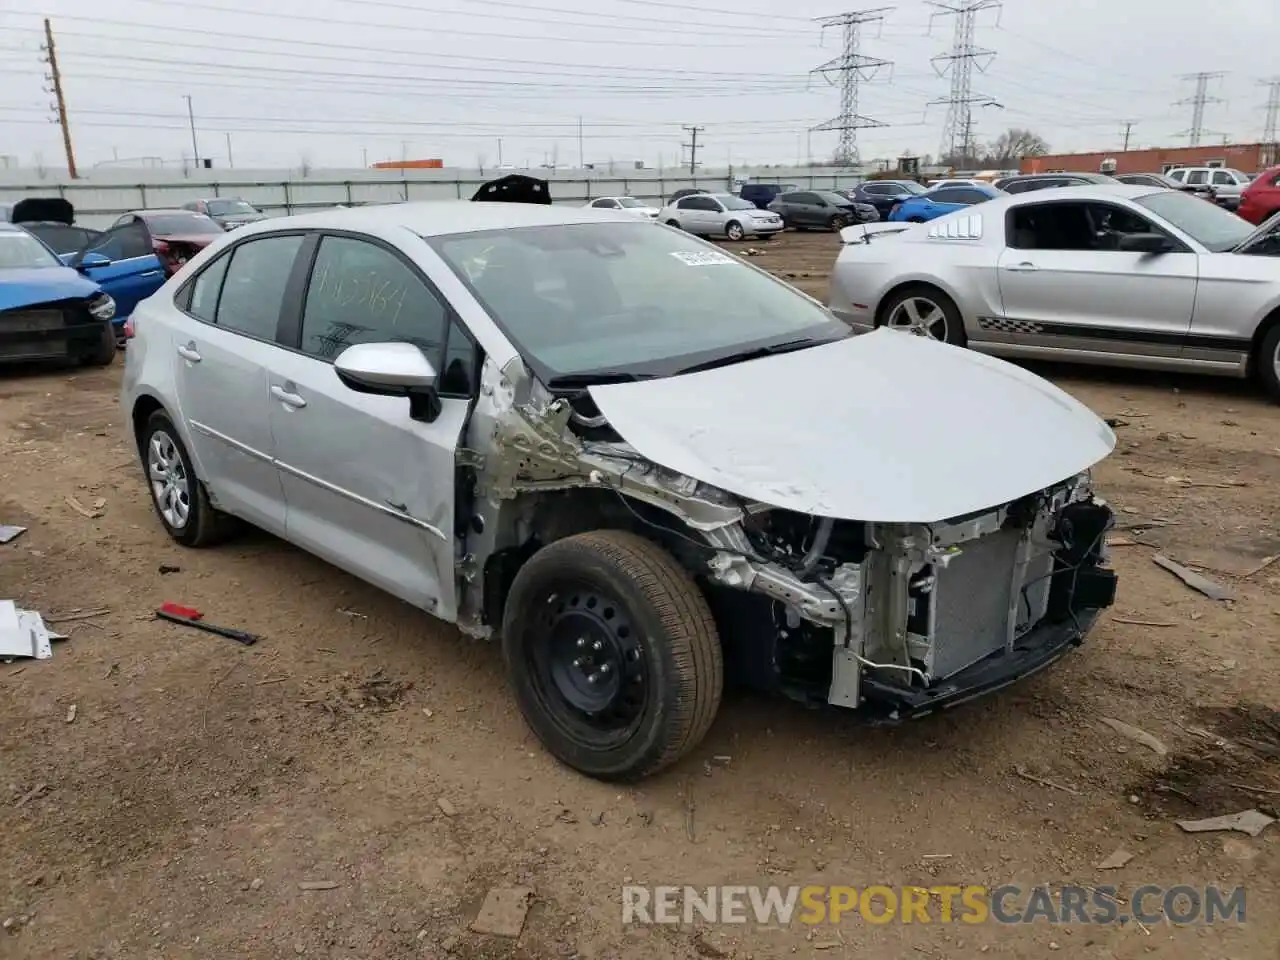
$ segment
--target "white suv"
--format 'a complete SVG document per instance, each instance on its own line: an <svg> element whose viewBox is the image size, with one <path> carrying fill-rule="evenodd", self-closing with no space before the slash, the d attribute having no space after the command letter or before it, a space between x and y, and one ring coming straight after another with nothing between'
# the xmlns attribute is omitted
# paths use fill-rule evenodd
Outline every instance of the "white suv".
<svg viewBox="0 0 1280 960"><path fill-rule="evenodd" d="M1251 181L1247 175L1235 169L1220 167L1185 167L1169 170L1166 176L1191 186L1209 186L1213 190L1219 205L1234 211L1239 207L1242 191Z"/></svg>

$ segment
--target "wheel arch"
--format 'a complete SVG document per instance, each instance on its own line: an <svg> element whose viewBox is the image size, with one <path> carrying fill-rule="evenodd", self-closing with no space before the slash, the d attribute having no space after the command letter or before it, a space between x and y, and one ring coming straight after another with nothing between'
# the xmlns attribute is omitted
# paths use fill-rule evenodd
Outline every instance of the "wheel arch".
<svg viewBox="0 0 1280 960"><path fill-rule="evenodd" d="M518 572L538 550L558 540L594 530L624 530L645 537L667 550L691 573L698 574L697 560L701 553L689 534L681 529L682 522L674 509L665 509L620 492L596 487L523 495L510 505L511 515L520 518L514 525L513 536L505 537L506 545L490 554L484 564L483 620L496 631L500 628L508 594Z"/></svg>
<svg viewBox="0 0 1280 960"><path fill-rule="evenodd" d="M1246 375L1251 378L1255 376L1257 372L1261 348L1266 337L1280 322L1280 302L1272 304L1255 328L1250 344L1247 365Z"/></svg>
<svg viewBox="0 0 1280 960"><path fill-rule="evenodd" d="M914 276L907 278L900 278L882 293L876 305L874 324L878 329L886 320L886 306L895 295L906 289L916 287L930 287L939 291L950 299L961 315L962 324L966 326L967 334L967 322L961 299L952 285L937 276Z"/></svg>

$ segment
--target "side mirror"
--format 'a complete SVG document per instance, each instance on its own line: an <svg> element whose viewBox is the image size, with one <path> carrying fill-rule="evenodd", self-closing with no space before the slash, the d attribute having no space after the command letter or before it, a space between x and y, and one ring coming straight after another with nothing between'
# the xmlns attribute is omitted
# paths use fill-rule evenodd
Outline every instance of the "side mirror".
<svg viewBox="0 0 1280 960"><path fill-rule="evenodd" d="M411 418L432 422L440 414L440 402L435 390L438 372L418 347L410 343L387 342L352 345L342 352L334 361L334 369L341 382L353 391L366 394L409 398Z"/></svg>
<svg viewBox="0 0 1280 960"><path fill-rule="evenodd" d="M1161 233L1134 233L1119 236L1117 248L1121 251L1148 254L1158 254L1167 252L1172 248L1169 239Z"/></svg>
<svg viewBox="0 0 1280 960"><path fill-rule="evenodd" d="M76 265L77 269L82 270L110 265L113 261L108 257L98 252L89 252L80 257Z"/></svg>

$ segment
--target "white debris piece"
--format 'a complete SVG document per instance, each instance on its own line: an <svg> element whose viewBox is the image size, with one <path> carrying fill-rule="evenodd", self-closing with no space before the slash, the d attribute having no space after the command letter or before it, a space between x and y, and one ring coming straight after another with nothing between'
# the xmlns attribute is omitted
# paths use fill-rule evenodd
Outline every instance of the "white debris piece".
<svg viewBox="0 0 1280 960"><path fill-rule="evenodd" d="M1191 833L1225 831L1239 831L1255 838L1269 825L1276 822L1275 819L1255 809L1252 809L1235 814L1194 821L1175 821L1182 830Z"/></svg>
<svg viewBox="0 0 1280 960"><path fill-rule="evenodd" d="M37 659L49 659L52 655L51 639L65 639L49 630L38 612L19 609L13 600L0 600L0 658L33 657Z"/></svg>

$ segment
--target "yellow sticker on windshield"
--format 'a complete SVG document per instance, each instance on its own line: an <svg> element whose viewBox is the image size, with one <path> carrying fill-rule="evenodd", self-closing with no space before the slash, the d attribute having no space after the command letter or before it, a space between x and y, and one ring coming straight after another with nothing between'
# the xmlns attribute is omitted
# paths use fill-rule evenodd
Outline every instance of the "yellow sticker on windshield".
<svg viewBox="0 0 1280 960"><path fill-rule="evenodd" d="M734 264L733 258L716 251L697 252L677 251L670 254L689 266L698 266L724 264Z"/></svg>

